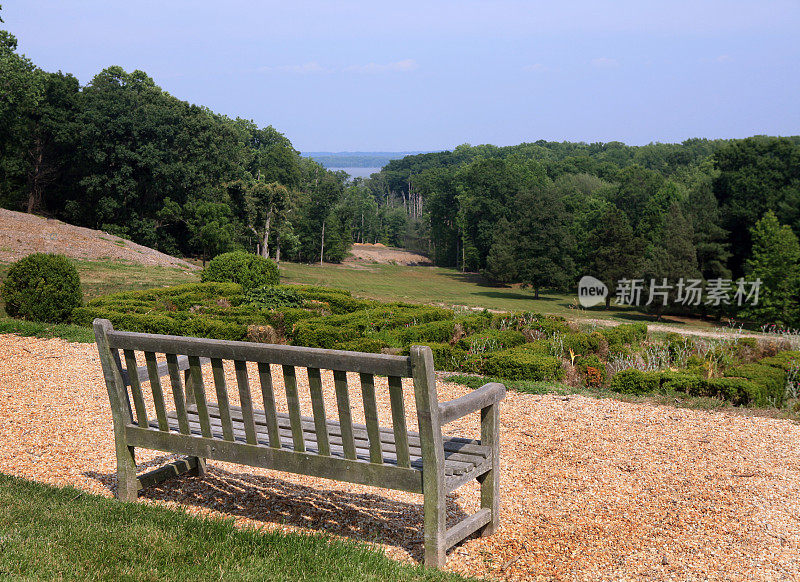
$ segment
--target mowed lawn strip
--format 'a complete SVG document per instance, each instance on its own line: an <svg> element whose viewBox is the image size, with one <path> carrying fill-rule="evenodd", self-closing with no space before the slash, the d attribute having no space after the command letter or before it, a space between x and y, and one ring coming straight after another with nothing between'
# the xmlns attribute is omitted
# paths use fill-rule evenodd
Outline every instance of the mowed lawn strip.
<svg viewBox="0 0 800 582"><path fill-rule="evenodd" d="M422 567L397 563L369 546L316 534L299 534L236 528L231 520L194 517L182 511L138 503L126 503L85 493L73 488L58 488L0 474L0 579L19 579L175 581L224 580L346 581L357 580L393 581L464 581L462 577Z"/></svg>

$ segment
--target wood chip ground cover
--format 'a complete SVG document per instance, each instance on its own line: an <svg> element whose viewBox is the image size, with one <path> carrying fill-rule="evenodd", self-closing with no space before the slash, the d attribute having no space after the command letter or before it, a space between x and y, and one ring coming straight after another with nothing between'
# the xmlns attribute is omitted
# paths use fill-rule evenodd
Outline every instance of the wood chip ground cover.
<svg viewBox="0 0 800 582"><path fill-rule="evenodd" d="M469 539L449 553L447 570L499 580L800 580L800 426L785 420L598 399L509 393L501 412L502 464L502 524L495 536ZM56 485L71 485L106 496L113 495L115 467L111 418L95 345L0 334L0 471ZM183 477L144 492L140 502L186 507L194 513L231 516L241 525L325 533L367 541L383 547L389 556L406 562L422 559L422 515L421 496L221 463L211 462L207 478ZM449 498L449 519L454 522L478 508L477 486L465 486ZM469 436L478 434L478 420L475 416L447 426L448 433ZM461 385L439 383L440 400L455 398L470 391ZM140 451L140 468L157 466L169 460L158 452ZM300 373L303 413L311 414L305 375ZM390 419L388 397L380 399L381 419ZM332 380L324 381L329 407L334 408ZM413 411L413 393L408 385L407 408ZM280 373L275 372L276 392L281 393ZM351 381L353 402L359 397L355 383Z"/></svg>

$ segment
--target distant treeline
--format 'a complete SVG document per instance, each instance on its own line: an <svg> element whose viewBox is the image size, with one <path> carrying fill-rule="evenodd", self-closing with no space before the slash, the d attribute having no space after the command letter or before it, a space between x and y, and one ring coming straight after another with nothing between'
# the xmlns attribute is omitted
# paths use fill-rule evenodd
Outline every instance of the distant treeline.
<svg viewBox="0 0 800 582"><path fill-rule="evenodd" d="M680 144L652 144L635 148L618 142L596 144L539 141L508 147L462 145L451 151L411 156L392 161L367 183L374 190L383 190L408 208L409 245L428 251L438 265L480 272L501 283L523 283L537 289L573 289L580 275L592 275L604 281L614 296L617 280L638 278L676 285L681 278L731 285L731 304L684 306L683 311L728 313L783 325L800 323L800 252L796 238L800 231L800 137L755 137L739 140L690 139ZM739 278L763 280L759 307L742 308L733 300ZM671 305L681 300L679 289L671 290ZM644 288L642 304L649 298L649 288Z"/></svg>

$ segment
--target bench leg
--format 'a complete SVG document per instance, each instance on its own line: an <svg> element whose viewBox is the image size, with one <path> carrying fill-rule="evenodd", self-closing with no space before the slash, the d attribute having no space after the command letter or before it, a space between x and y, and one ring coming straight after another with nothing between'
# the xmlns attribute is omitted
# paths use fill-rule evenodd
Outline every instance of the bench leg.
<svg viewBox="0 0 800 582"><path fill-rule="evenodd" d="M444 567L446 559L445 535L446 517L446 496L424 495L424 564L429 567Z"/></svg>
<svg viewBox="0 0 800 582"><path fill-rule="evenodd" d="M492 447L492 469L478 478L481 485L481 509L490 509L491 515L489 523L482 528L480 536L490 535L495 532L499 524L500 465L499 428L499 408L497 404L481 409L481 443Z"/></svg>
<svg viewBox="0 0 800 582"><path fill-rule="evenodd" d="M206 459L199 457L188 457L196 461L196 467L191 470L190 474L203 478L206 474Z"/></svg>
<svg viewBox="0 0 800 582"><path fill-rule="evenodd" d="M117 444L117 489L116 494L117 498L123 501L135 501L138 495L139 483L136 474L136 468L134 447L128 446L124 444Z"/></svg>

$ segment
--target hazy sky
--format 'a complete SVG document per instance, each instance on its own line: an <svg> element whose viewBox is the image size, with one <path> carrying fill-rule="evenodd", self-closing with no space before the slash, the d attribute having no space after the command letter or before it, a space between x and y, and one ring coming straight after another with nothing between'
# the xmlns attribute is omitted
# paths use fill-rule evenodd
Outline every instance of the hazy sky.
<svg viewBox="0 0 800 582"><path fill-rule="evenodd" d="M45 70L73 72L84 84L110 64L145 71L172 95L228 115L249 118L284 132L301 151L450 149L461 143L509 145L532 140L621 141L631 144L682 140L691 137L743 137L755 134L800 135L800 0L719 1L469 1L237 1L3 0L3 26L18 37L20 50Z"/></svg>

